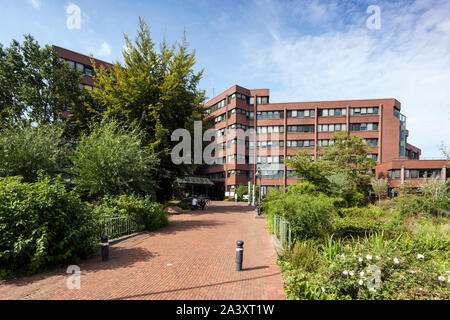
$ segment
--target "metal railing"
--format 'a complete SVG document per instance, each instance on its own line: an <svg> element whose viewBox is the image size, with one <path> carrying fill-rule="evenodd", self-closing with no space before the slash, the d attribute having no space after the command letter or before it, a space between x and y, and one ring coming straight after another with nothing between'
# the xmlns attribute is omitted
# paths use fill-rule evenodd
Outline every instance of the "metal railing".
<svg viewBox="0 0 450 320"><path fill-rule="evenodd" d="M113 239L118 238L122 236L128 235L138 231L138 224L135 216L125 216L119 217L103 216L98 218L98 226L99 238L104 235L107 235L110 240Z"/></svg>
<svg viewBox="0 0 450 320"><path fill-rule="evenodd" d="M279 240L283 249L287 246L290 250L292 242L291 235L291 227L289 222L283 217L276 215L274 217L274 222L273 227L274 233Z"/></svg>

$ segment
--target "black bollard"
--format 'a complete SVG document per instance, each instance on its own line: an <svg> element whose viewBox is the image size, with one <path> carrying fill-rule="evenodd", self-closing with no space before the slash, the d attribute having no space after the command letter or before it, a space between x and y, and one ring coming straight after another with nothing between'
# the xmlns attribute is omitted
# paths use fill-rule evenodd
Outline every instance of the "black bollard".
<svg viewBox="0 0 450 320"><path fill-rule="evenodd" d="M243 257L243 248L244 242L240 240L238 242L237 240L236 257L236 271L242 271Z"/></svg>
<svg viewBox="0 0 450 320"><path fill-rule="evenodd" d="M102 261L107 261L109 258L109 240L107 235L101 237L101 249Z"/></svg>

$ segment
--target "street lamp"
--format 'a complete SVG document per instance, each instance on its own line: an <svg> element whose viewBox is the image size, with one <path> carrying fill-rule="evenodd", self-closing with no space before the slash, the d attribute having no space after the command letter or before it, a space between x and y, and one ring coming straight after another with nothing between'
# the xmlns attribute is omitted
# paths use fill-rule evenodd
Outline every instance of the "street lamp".
<svg viewBox="0 0 450 320"><path fill-rule="evenodd" d="M259 196L258 194L259 198L258 211L258 216L262 215L261 214L261 177L262 175L260 169L258 169L256 173L255 172L255 176L258 178L259 176Z"/></svg>

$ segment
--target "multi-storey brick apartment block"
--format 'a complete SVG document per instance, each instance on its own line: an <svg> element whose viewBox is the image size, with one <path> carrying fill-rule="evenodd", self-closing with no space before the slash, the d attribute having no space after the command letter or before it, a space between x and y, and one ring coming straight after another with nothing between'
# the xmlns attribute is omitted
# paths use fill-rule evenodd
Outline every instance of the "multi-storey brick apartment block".
<svg viewBox="0 0 450 320"><path fill-rule="evenodd" d="M299 180L293 170L283 164L284 159L292 157L300 149L307 150L312 158L317 158L318 148L329 145L333 133L337 131L346 131L353 135L362 136L370 145L370 156L379 163L374 169L377 177L389 177L391 189L409 179L419 184L428 179L434 178L449 179L449 174L446 168L446 160L425 161L420 159L421 150L407 142L408 132L406 128L406 118L401 112L401 103L395 99L380 99L278 103L270 103L270 89L249 90L236 85L215 97L206 103L207 112L217 133L217 143L222 145L223 149L217 156L218 164L209 166L204 172L210 179L223 184L223 191L232 192L239 185L245 185L249 182L258 183L255 173L259 171L261 175L262 194L270 188L283 188ZM238 137L235 129L247 130L249 135L244 138ZM245 146L245 156L237 152L239 143Z"/></svg>
<svg viewBox="0 0 450 320"><path fill-rule="evenodd" d="M294 171L284 165L284 159L295 155L299 149L308 150L313 159L317 156L318 148L328 145L334 132L343 130L362 137L371 145L370 156L379 163L374 169L377 177L389 177L391 189L406 181L418 184L433 178L449 179L449 172L446 168L447 160L420 160L421 150L407 142L406 118L401 112L401 103L395 99L381 99L280 103L270 103L270 89L249 90L236 85L208 101L205 106L213 127L217 133L215 142L224 146L217 156L217 164L206 167L201 173L215 182L215 194L220 197L225 196L225 192L233 192L238 185L245 185L249 182L258 183L255 173L260 169L262 192L266 193L269 188L281 188L298 181ZM92 78L94 71L89 57L54 45L53 50L72 67L84 74L82 85L91 90L95 84ZM96 66L113 67L110 63L95 59ZM254 136L237 136L237 129L243 129Z"/></svg>

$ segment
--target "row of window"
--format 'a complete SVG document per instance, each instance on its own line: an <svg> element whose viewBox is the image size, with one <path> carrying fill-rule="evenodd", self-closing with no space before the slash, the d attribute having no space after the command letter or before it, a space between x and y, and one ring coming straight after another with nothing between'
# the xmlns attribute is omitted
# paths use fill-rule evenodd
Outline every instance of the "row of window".
<svg viewBox="0 0 450 320"><path fill-rule="evenodd" d="M378 123L351 123L350 126L350 131L378 131ZM346 124L319 124L317 127L319 132L331 132L346 131ZM287 125L287 133L314 133L314 125ZM284 133L284 126L257 126L257 134L276 133ZM230 129L240 128L244 130L251 129L252 127L236 123L228 127ZM219 123L224 121L225 114L214 119L215 123Z"/></svg>
<svg viewBox="0 0 450 320"><path fill-rule="evenodd" d="M228 116L231 117L232 114L237 113L245 115L247 118L248 119L253 120L254 118L254 112L250 112L239 108L234 108L228 112Z"/></svg>
<svg viewBox="0 0 450 320"><path fill-rule="evenodd" d="M95 74L94 70L91 66L87 66L81 63L72 61L67 59L61 58L60 57L61 61L67 62L69 66L85 75L90 76L94 76Z"/></svg>
<svg viewBox="0 0 450 320"><path fill-rule="evenodd" d="M337 108L333 109L319 109L318 112L318 116L323 117L335 117L346 116L346 108Z"/></svg>
<svg viewBox="0 0 450 320"><path fill-rule="evenodd" d="M405 169L405 179L433 179L440 178L441 176L441 169ZM393 169L395 170L390 170L388 171L388 175L389 179L400 179L401 177L401 170L399 169Z"/></svg>
<svg viewBox="0 0 450 320"><path fill-rule="evenodd" d="M283 119L284 117L284 111L259 111L261 112L257 112L257 118L258 120L273 119Z"/></svg>
<svg viewBox="0 0 450 320"><path fill-rule="evenodd" d="M228 173L228 177L229 179L231 175L239 175L243 176L250 177L250 172L253 173L253 171L239 170L229 170Z"/></svg>
<svg viewBox="0 0 450 320"><path fill-rule="evenodd" d="M378 123L352 123L354 124L350 124L350 131L377 131L378 129Z"/></svg>
<svg viewBox="0 0 450 320"><path fill-rule="evenodd" d="M346 129L346 124L320 124L316 127L318 127L318 132L332 132L345 131Z"/></svg>
<svg viewBox="0 0 450 320"><path fill-rule="evenodd" d="M287 126L287 132L290 133L314 133L314 125L291 125Z"/></svg>
<svg viewBox="0 0 450 320"><path fill-rule="evenodd" d="M287 143L287 148L310 148L314 147L314 140L288 140Z"/></svg>
<svg viewBox="0 0 450 320"><path fill-rule="evenodd" d="M310 118L314 117L314 110L290 110L288 111L287 112L287 117L290 118Z"/></svg>
<svg viewBox="0 0 450 320"><path fill-rule="evenodd" d="M257 129L257 134L278 133L283 133L284 131L284 126L258 126Z"/></svg>
<svg viewBox="0 0 450 320"><path fill-rule="evenodd" d="M207 115L208 114L213 113L213 112L222 108L225 107L225 99L224 99L220 101L215 104L206 110Z"/></svg>
<svg viewBox="0 0 450 320"><path fill-rule="evenodd" d="M350 115L353 116L357 116L374 115L378 115L378 112L379 108L377 107L362 107L358 108L350 108Z"/></svg>
<svg viewBox="0 0 450 320"><path fill-rule="evenodd" d="M225 172L219 172L217 173L209 174L208 177L210 180L217 180L224 179L225 177Z"/></svg>
<svg viewBox="0 0 450 320"><path fill-rule="evenodd" d="M220 115L219 116L214 118L213 124L217 124L222 122L226 120L226 115L225 113Z"/></svg>
<svg viewBox="0 0 450 320"><path fill-rule="evenodd" d="M230 103L232 99L236 98L247 101L248 104L250 101L250 97L244 95L236 92L237 93L234 93L228 97L228 103Z"/></svg>
<svg viewBox="0 0 450 320"><path fill-rule="evenodd" d="M284 171L282 170L261 170L261 178L266 179L282 179L284 175Z"/></svg>

